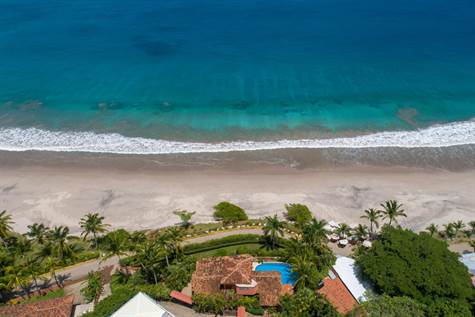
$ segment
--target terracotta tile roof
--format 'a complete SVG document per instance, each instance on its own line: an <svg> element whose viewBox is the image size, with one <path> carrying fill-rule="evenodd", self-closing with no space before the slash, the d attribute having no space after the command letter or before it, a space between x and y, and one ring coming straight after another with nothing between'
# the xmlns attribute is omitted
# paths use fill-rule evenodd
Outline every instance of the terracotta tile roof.
<svg viewBox="0 0 475 317"><path fill-rule="evenodd" d="M237 310L237 312L236 316L239 317L245 317L247 316L246 312L245 307L241 306L239 306Z"/></svg>
<svg viewBox="0 0 475 317"><path fill-rule="evenodd" d="M47 300L29 304L21 304L17 305L0 307L0 316L5 317L71 317L72 313L74 295L64 297Z"/></svg>
<svg viewBox="0 0 475 317"><path fill-rule="evenodd" d="M260 305L265 306L277 306L279 303L279 299L282 294L283 290L281 282L281 277L279 272L259 271L261 272L253 272L253 278L257 283Z"/></svg>
<svg viewBox="0 0 475 317"><path fill-rule="evenodd" d="M192 276L192 290L196 293L212 293L220 290L220 285L250 284L251 283L252 265L253 258L251 256L243 255L237 256L229 256L208 258L197 261L196 265L196 269Z"/></svg>
<svg viewBox="0 0 475 317"><path fill-rule="evenodd" d="M190 305L192 305L192 299L191 297L184 294L180 292L173 290L172 292L171 290L170 297L172 297L172 298L187 304Z"/></svg>
<svg viewBox="0 0 475 317"><path fill-rule="evenodd" d="M328 277L323 280L324 286L318 290L319 293L325 296L330 303L336 308L339 313L345 314L353 309L357 305L357 301L351 294L337 274L335 280Z"/></svg>

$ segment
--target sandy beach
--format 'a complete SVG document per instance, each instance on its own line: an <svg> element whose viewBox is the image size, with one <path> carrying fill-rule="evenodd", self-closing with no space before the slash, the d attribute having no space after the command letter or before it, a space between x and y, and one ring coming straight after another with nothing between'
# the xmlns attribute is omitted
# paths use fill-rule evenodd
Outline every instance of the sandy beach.
<svg viewBox="0 0 475 317"><path fill-rule="evenodd" d="M405 205L408 218L400 220L402 225L421 231L431 222L441 224L456 220L470 221L475 219L475 170L469 169L451 171L440 168L352 164L347 166L302 164L300 158L305 157L309 163L312 152L286 154L293 160L282 160L278 153L248 154L247 159L210 156L125 156L36 152L0 152L0 209L7 209L14 217L16 230L25 231L28 224L35 222L44 222L49 225L67 225L77 232L79 218L87 212L101 212L111 225L132 229L148 229L175 224L179 221L172 213L176 208L197 211L193 221L200 222L212 221L212 206L223 199L243 206L252 218L283 213L285 203L306 203L317 217L350 223L361 221L360 216L365 208L378 207L380 202L389 199L397 199Z"/></svg>

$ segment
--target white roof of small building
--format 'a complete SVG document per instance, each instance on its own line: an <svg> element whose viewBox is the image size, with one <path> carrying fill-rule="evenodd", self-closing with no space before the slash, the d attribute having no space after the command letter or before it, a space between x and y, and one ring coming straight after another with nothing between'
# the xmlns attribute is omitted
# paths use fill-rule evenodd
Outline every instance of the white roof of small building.
<svg viewBox="0 0 475 317"><path fill-rule="evenodd" d="M461 262L468 268L469 272L473 275L475 275L475 252L471 252L473 253L467 253L462 255L460 259Z"/></svg>
<svg viewBox="0 0 475 317"><path fill-rule="evenodd" d="M336 262L333 268L347 288L353 296L358 302L363 302L366 300L365 293L367 289L363 284L358 275L358 270L355 264L355 260L351 258L341 256L343 257L337 257Z"/></svg>
<svg viewBox="0 0 475 317"><path fill-rule="evenodd" d="M154 300L147 295L141 292L139 292L132 298L111 315L111 317L174 317L174 315L169 312Z"/></svg>

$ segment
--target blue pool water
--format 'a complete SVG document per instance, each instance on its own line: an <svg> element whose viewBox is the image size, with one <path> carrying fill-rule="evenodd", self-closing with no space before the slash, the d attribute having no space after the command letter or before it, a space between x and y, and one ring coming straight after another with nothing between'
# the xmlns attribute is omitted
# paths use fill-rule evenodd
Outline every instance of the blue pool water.
<svg viewBox="0 0 475 317"><path fill-rule="evenodd" d="M161 141L223 142L255 140L310 139L386 131L412 131L432 125L469 120L475 116L475 0L396 0L392 1L322 0L275 1L265 0L173 0L165 1L143 0L75 0L0 0L0 149L38 149L100 151L126 153L142 153L144 148L154 153L172 151L176 147ZM428 144L436 146L444 141L438 132L424 138ZM397 134L390 137L393 143L408 138ZM468 133L466 128L457 127L457 137ZM467 142L454 138L449 132L449 140L453 143ZM183 143L181 152L197 146ZM348 145L381 144L349 141ZM104 134L104 136L73 134L73 132ZM132 137L148 139L135 142ZM211 150L201 145L200 151ZM60 136L51 132L66 132Z"/></svg>
<svg viewBox="0 0 475 317"><path fill-rule="evenodd" d="M290 264L285 263L261 263L263 264L259 264L256 268L255 271L266 271L279 272L281 275L281 283L284 284L290 284L293 286L296 280L296 273L292 273Z"/></svg>

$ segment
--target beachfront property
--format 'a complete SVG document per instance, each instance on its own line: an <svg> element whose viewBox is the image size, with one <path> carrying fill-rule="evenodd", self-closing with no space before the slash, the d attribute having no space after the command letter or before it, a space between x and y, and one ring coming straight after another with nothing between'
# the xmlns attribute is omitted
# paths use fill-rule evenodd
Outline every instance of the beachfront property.
<svg viewBox="0 0 475 317"><path fill-rule="evenodd" d="M323 286L317 291L321 294L324 295L327 299L340 313L345 314L349 312L359 304L366 300L366 292L372 288L362 279L360 275L354 259L347 257L341 256L336 258L336 262L329 273L329 276L323 280Z"/></svg>
<svg viewBox="0 0 475 317"><path fill-rule="evenodd" d="M193 294L212 294L229 290L233 290L239 295L246 296L259 295L260 306L277 306L282 295L293 293L293 287L291 283L285 283L288 277L285 273L286 264L281 263L281 272L275 270L277 266L267 269L266 266L259 268L259 263L255 262L254 256L246 255L240 255L236 256L228 256L207 258L196 261L196 269L192 276L191 284Z"/></svg>

